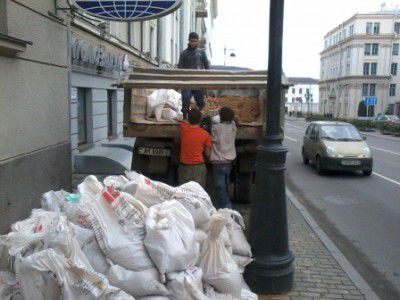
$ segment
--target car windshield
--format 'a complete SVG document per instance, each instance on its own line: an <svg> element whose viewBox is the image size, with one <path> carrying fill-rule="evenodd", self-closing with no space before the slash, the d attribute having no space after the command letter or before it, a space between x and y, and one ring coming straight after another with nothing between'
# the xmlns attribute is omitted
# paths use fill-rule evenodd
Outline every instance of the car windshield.
<svg viewBox="0 0 400 300"><path fill-rule="evenodd" d="M336 124L332 125L323 125L321 128L321 138L326 140L337 141L362 141L363 139L362 137L356 128L350 125L345 125Z"/></svg>

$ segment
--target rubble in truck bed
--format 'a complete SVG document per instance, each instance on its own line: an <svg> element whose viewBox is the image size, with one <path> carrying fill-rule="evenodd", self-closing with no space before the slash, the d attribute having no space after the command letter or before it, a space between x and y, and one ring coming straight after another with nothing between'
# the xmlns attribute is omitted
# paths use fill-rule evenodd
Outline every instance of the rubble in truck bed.
<svg viewBox="0 0 400 300"><path fill-rule="evenodd" d="M213 116L218 114L219 109L223 107L228 107L232 109L235 113L235 120L240 124L262 123L262 117L260 103L259 99L255 97L247 96L225 96L217 98L210 97L206 98L206 106L203 110L205 114Z"/></svg>

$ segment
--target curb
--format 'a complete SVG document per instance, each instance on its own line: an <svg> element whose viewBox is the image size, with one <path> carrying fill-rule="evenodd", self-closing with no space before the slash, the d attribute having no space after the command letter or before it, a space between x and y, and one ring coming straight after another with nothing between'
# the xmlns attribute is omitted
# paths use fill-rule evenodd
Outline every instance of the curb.
<svg viewBox="0 0 400 300"><path fill-rule="evenodd" d="M333 242L328 236L321 228L312 217L305 207L301 204L295 195L288 189L286 189L287 197L300 213L311 228L340 266L354 284L366 298L368 300L378 300L380 299L358 272L351 264L340 250L336 246Z"/></svg>

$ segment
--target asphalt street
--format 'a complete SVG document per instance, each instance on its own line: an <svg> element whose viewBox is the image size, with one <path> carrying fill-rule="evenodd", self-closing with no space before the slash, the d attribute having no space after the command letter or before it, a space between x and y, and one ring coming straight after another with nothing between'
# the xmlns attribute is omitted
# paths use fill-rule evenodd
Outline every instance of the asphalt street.
<svg viewBox="0 0 400 300"><path fill-rule="evenodd" d="M379 296L383 299L400 299L400 152L400 138L385 136L378 133L366 133L368 144L372 150L374 161L374 173L368 178L361 173L330 172L326 175L318 176L313 165L306 165L302 164L301 149L305 130L308 124L302 119L296 120L286 120L285 127L285 139L284 143L288 150L286 179L289 188L308 209L321 228L325 231L353 265Z"/></svg>

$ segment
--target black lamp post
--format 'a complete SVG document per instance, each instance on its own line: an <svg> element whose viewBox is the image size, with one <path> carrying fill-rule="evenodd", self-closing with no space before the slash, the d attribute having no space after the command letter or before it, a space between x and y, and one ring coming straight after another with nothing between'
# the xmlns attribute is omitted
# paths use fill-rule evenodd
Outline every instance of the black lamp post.
<svg viewBox="0 0 400 300"><path fill-rule="evenodd" d="M292 289L294 270L293 264L294 256L289 249L285 183L284 175L287 151L282 144L283 138L281 128L281 111L282 67L282 47L284 0L270 0L269 56L268 75L267 98L266 134L257 150L256 175L256 193L252 202L250 228L250 242L255 260L246 268L245 279L253 292L261 295L286 293Z"/></svg>

